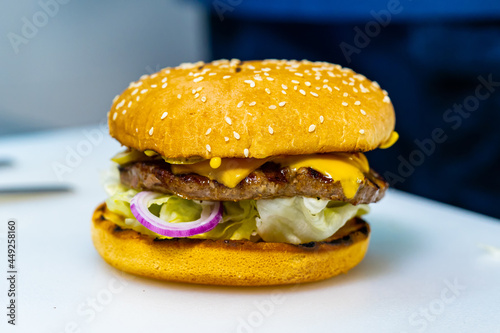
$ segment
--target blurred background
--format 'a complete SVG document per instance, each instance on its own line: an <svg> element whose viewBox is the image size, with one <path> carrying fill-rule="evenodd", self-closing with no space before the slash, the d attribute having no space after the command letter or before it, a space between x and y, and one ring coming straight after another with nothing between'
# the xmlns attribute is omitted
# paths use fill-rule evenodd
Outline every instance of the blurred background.
<svg viewBox="0 0 500 333"><path fill-rule="evenodd" d="M368 153L371 164L396 188L495 217L500 218L500 115L500 2L491 0L464 0L452 1L368 0L352 2L321 0L226 0L116 1L25 0L21 1L3 1L0 5L0 137L60 128L96 124L104 119L114 96L143 74L185 62L223 58L255 59L272 58L305 59L327 61L349 67L380 83L389 93L397 114L396 129L402 138L391 149Z"/></svg>

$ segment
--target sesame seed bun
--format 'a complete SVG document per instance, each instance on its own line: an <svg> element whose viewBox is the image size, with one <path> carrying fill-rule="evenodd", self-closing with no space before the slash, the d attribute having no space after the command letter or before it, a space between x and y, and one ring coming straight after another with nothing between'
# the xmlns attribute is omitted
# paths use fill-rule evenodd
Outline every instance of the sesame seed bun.
<svg viewBox="0 0 500 333"><path fill-rule="evenodd" d="M175 68L166 68L155 74L142 76L139 81L133 83L119 96L115 98L109 116L110 134L124 145L142 151L149 149L169 158L200 156L204 158L221 157L249 157L262 158L279 155L293 155L328 152L349 152L368 151L376 148L389 139L395 124L394 110L389 97L377 84L347 68L324 62L270 60L242 62L238 60L221 60L208 63L185 64Z"/></svg>
<svg viewBox="0 0 500 333"><path fill-rule="evenodd" d="M216 285L239 286L259 286L301 283L321 280L346 272L358 264L363 258L368 247L370 230L369 225L360 218L354 218L327 240L300 245L279 243L221 240L180 239L163 240L159 241L130 229L122 229L106 218L106 207L104 203L94 211L91 229L93 242L97 250L107 263L119 269L130 273L162 280Z"/></svg>

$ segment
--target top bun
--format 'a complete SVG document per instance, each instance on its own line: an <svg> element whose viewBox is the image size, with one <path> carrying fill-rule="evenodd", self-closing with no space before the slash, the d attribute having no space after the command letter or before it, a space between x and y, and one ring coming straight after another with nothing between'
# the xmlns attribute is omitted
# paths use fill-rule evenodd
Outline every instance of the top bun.
<svg viewBox="0 0 500 333"><path fill-rule="evenodd" d="M123 93L115 98L109 116L110 134L124 145L141 151L153 150L165 157L174 158L199 156L206 159L214 157L247 157L262 158L278 155L294 155L330 152L359 152L373 150L388 140L395 125L394 110L387 93L377 84L347 68L324 62L275 60L243 61L234 59L205 63L183 64L174 68L166 68L154 74L142 76L139 81L131 83Z"/></svg>

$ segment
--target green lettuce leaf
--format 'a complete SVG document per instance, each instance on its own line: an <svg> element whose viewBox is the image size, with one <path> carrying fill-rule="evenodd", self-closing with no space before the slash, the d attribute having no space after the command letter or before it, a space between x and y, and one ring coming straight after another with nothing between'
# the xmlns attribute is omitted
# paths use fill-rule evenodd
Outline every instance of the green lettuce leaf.
<svg viewBox="0 0 500 333"><path fill-rule="evenodd" d="M278 198L266 200L258 200L256 205L260 216L257 220L257 231L259 235L264 241L271 242L283 242L295 244L307 243L313 241L318 241L328 238L344 225L344 223L355 216L359 216L369 212L369 206L362 204L355 206L348 203L333 202L331 201L300 197L293 197L291 198Z"/></svg>

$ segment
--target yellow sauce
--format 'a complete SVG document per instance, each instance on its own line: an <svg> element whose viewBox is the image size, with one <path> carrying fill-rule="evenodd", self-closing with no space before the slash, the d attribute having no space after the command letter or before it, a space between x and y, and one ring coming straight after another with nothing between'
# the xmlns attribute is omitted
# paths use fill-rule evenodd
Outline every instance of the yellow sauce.
<svg viewBox="0 0 500 333"><path fill-rule="evenodd" d="M379 148L384 149L388 148L395 144L399 138L399 134L395 131L393 131L390 136L388 140L380 145Z"/></svg>

